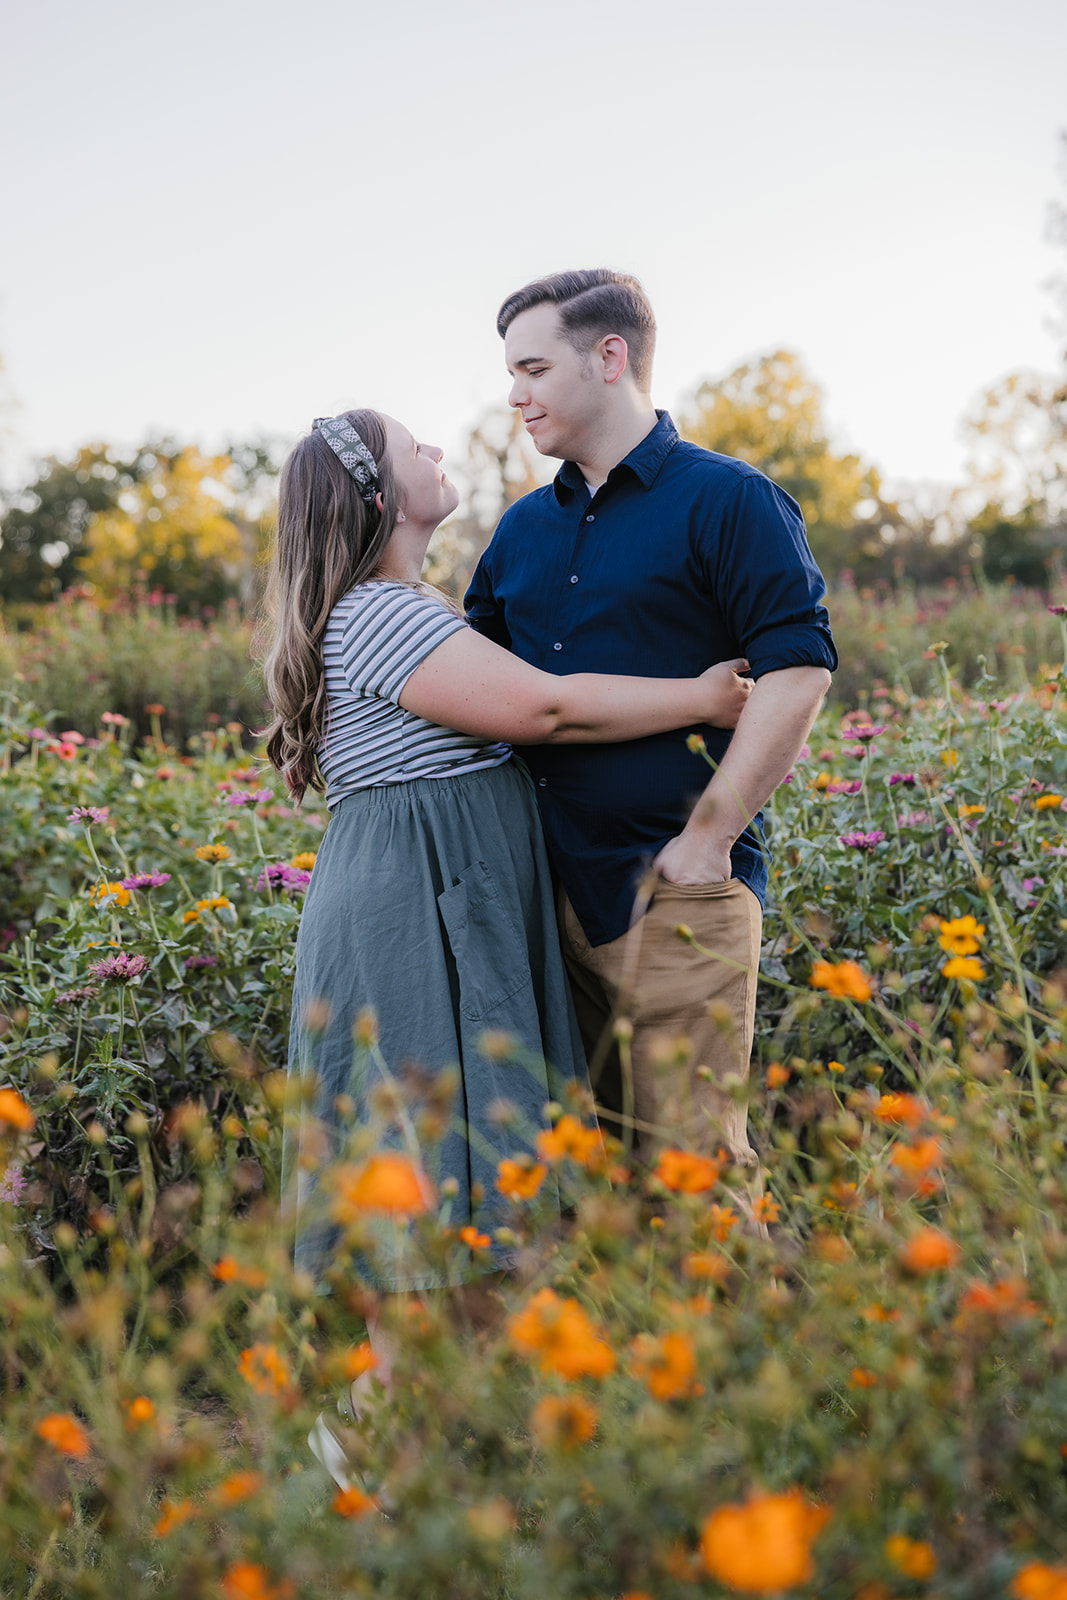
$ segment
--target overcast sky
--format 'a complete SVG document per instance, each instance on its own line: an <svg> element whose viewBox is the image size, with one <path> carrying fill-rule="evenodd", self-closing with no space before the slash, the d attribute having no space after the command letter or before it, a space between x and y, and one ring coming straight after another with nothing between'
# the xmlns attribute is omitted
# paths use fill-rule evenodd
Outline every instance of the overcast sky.
<svg viewBox="0 0 1067 1600"><path fill-rule="evenodd" d="M840 0L738 6L735 0L544 0L532 7L491 0L312 0L108 0L7 4L0 47L0 348L9 398L0 480L17 485L31 458L99 439L130 444L157 430L217 447L227 436L299 435L316 415L366 403L398 414L420 437L455 449L478 414L507 394L494 313L506 293L545 270L607 264L638 273L651 294L661 326L654 396L676 411L699 382L779 345L796 349L824 388L832 434L898 480L955 479L961 471L960 417L978 392L1012 368L1056 365L1047 281L1059 262L1045 236L1049 202L1059 195L1057 130L1067 126L1067 7L1059 0L899 0L891 7Z"/></svg>

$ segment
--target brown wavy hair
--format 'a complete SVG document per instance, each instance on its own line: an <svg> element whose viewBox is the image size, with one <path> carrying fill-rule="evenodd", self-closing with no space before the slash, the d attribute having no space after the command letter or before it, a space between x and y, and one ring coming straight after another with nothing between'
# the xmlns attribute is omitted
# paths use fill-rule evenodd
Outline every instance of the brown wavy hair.
<svg viewBox="0 0 1067 1600"><path fill-rule="evenodd" d="M287 459L280 475L277 531L269 559L261 656L264 678L274 717L266 731L266 751L271 764L282 774L297 805L309 787L322 793L326 786L317 758L325 727L326 697L322 642L330 612L345 593L374 574L392 534L400 508L400 492L386 455L386 427L378 412L361 409L344 412L378 463L383 509L363 501L353 479L318 431L299 442Z"/></svg>

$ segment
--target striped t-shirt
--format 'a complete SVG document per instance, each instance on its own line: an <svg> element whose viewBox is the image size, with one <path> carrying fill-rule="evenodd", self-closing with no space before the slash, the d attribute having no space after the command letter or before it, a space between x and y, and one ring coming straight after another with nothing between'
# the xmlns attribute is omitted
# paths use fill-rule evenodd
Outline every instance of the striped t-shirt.
<svg viewBox="0 0 1067 1600"><path fill-rule="evenodd" d="M372 580L349 591L332 610L324 636L323 653L327 698L325 734L319 749L319 764L327 783L327 805L332 807L349 793L370 787L493 767L506 761L512 752L507 744L480 739L422 719L399 706L398 699L409 676L436 647L467 624L438 599L398 582Z"/></svg>

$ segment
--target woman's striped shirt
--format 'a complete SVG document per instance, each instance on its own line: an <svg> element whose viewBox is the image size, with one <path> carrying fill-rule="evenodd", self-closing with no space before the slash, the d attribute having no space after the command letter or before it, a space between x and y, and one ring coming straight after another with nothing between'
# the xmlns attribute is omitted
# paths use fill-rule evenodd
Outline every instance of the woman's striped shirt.
<svg viewBox="0 0 1067 1600"><path fill-rule="evenodd" d="M349 793L370 787L487 768L502 764L512 754L508 744L481 739L430 722L402 709L397 701L409 676L438 645L467 624L436 597L397 582L372 580L351 590L337 603L328 620L323 646L327 699L325 734L319 750L320 767L327 782L327 805L332 807Z"/></svg>

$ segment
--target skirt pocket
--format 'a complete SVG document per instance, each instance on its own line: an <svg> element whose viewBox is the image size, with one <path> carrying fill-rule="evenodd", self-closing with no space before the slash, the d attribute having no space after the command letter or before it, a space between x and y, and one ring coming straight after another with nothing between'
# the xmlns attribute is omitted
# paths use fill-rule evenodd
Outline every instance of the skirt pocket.
<svg viewBox="0 0 1067 1600"><path fill-rule="evenodd" d="M457 969L459 984L459 1009L469 1021L487 1021L489 1014L531 982L528 953L486 864L478 860L462 870L451 887L436 898Z"/></svg>

